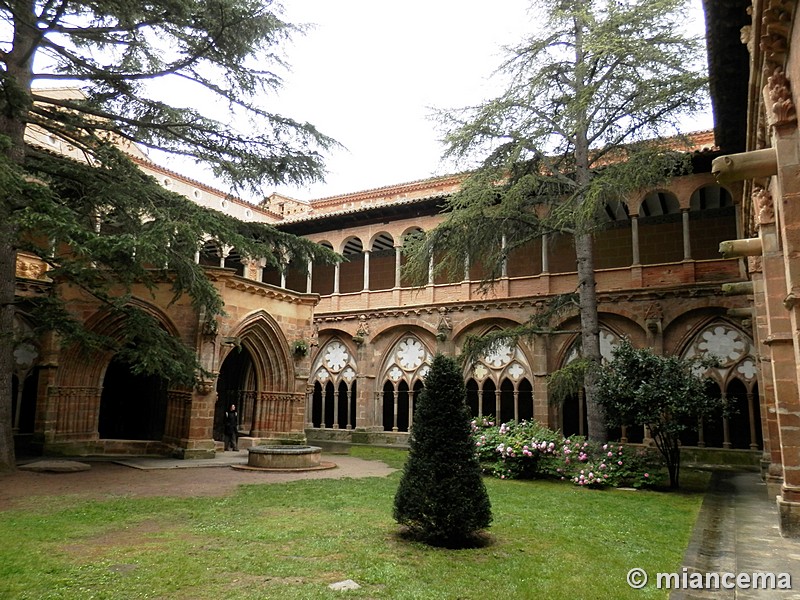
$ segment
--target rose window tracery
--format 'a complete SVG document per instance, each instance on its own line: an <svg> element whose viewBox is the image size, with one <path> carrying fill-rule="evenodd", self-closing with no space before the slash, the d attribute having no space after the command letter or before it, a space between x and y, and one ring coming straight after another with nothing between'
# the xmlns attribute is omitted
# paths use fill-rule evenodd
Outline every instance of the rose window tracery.
<svg viewBox="0 0 800 600"><path fill-rule="evenodd" d="M341 342L336 341L328 344L323 352L326 367L332 372L336 373L342 370L349 360L349 354L346 348Z"/></svg>
<svg viewBox="0 0 800 600"><path fill-rule="evenodd" d="M529 376L530 370L524 354L518 345L512 346L506 343L489 349L477 362L472 369L469 375L477 381L483 381L490 377L498 386L502 380L507 378L514 382L518 382Z"/></svg>
<svg viewBox="0 0 800 600"><path fill-rule="evenodd" d="M411 386L415 380L422 380L428 373L432 355L420 340L413 336L405 336L389 352L383 369L384 377L396 384L403 380Z"/></svg>
<svg viewBox="0 0 800 600"><path fill-rule="evenodd" d="M757 363L755 357L755 351L748 336L741 331L726 323L718 322L707 326L696 335L684 353L684 358L700 358L708 356L714 358L719 362L718 366L709 368L702 366L695 367L694 372L698 375L706 375L712 377L722 387L726 386L729 381L737 378L749 385L757 380Z"/></svg>
<svg viewBox="0 0 800 600"><path fill-rule="evenodd" d="M312 372L316 380L323 384L330 381L336 386L342 381L349 385L356 380L358 371L355 358L344 343L336 338L326 343L317 355Z"/></svg>

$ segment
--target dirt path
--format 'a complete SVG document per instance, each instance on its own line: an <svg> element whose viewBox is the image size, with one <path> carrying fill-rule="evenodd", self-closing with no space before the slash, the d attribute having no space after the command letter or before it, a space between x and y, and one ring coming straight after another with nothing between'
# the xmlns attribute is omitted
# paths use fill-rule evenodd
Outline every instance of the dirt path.
<svg viewBox="0 0 800 600"><path fill-rule="evenodd" d="M308 479L383 477L394 471L382 462L365 460L343 455L331 455L323 458L337 464L336 468L328 470L292 473L270 473L235 470L229 467L172 468L143 470L104 461L90 462L91 470L72 473L38 473L19 470L9 474L0 474L0 511L27 503L29 499L44 496L69 495L89 499L102 499L118 497L168 496L179 497L222 496L232 493L240 484L265 483L280 483Z"/></svg>

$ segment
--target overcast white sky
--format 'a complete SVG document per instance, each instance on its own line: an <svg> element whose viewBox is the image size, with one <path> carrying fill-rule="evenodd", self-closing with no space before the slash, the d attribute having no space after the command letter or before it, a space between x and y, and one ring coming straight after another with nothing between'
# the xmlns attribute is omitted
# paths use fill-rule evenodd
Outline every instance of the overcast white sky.
<svg viewBox="0 0 800 600"><path fill-rule="evenodd" d="M308 200L417 180L457 171L456 166L440 164L442 148L430 117L431 108L459 108L496 96L489 76L502 60L501 45L518 43L530 29L529 0L405 0L399 3L370 0L284 0L286 21L316 25L305 36L296 38L286 52L292 69L273 109L297 120L308 121L346 147L329 155L326 182L302 188L276 187L277 192L298 199ZM689 25L695 34L704 30L699 0L691 0L694 6ZM698 121L696 129L711 128L711 119Z"/></svg>

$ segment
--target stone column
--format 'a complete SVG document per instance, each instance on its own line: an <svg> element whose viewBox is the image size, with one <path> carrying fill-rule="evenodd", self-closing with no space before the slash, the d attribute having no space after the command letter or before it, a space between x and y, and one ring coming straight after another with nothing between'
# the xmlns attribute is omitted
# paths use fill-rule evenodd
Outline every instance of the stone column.
<svg viewBox="0 0 800 600"><path fill-rule="evenodd" d="M395 281L394 288L401 288L401 277L402 255L402 246L397 245L399 246L395 246Z"/></svg>
<svg viewBox="0 0 800 600"><path fill-rule="evenodd" d="M309 259L307 266L306 292L307 293L312 293L313 277L313 261Z"/></svg>
<svg viewBox="0 0 800 600"><path fill-rule="evenodd" d="M368 250L364 250L364 262L363 285L363 291L369 291L370 287L370 256L371 252Z"/></svg>
<svg viewBox="0 0 800 600"><path fill-rule="evenodd" d="M632 265L640 265L639 235L638 224L638 214L630 214L631 225L632 247Z"/></svg>
<svg viewBox="0 0 800 600"><path fill-rule="evenodd" d="M799 141L796 114L789 83L782 71L776 69L763 91L768 123L772 131L772 143L777 159L778 173L771 190L775 199L772 205L766 204L759 210L773 220L774 238L766 234L764 224L767 219L761 219L765 293L770 326L775 322L775 331L770 332L770 343L782 456L783 482L780 495L777 500L782 534L789 537L800 537L800 399L797 394L800 387L800 279L800 202L800 180L797 176L800 165L797 149Z"/></svg>
<svg viewBox="0 0 800 600"><path fill-rule="evenodd" d="M542 257L542 273L549 273L549 234L542 234Z"/></svg>
<svg viewBox="0 0 800 600"><path fill-rule="evenodd" d="M690 237L689 212L689 208L681 208L682 222L683 244L683 260L691 260L691 241Z"/></svg>

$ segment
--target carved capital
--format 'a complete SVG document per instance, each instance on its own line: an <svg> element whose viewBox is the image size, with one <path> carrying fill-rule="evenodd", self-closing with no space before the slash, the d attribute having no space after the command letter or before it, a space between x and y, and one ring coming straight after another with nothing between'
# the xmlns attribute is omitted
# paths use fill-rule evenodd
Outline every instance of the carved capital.
<svg viewBox="0 0 800 600"><path fill-rule="evenodd" d="M774 205L772 196L769 190L760 186L755 186L752 193L753 209L756 229L763 224L771 224L775 222Z"/></svg>
<svg viewBox="0 0 800 600"><path fill-rule="evenodd" d="M764 54L767 68L781 67L785 64L789 43L789 37L791 29L792 16L795 0L768 0L762 14L762 22L760 46Z"/></svg>
<svg viewBox="0 0 800 600"><path fill-rule="evenodd" d="M768 122L771 127L779 127L797 123L797 116L795 106L791 94L790 82L786 77L781 67L776 67L769 78L764 91L765 99L765 103L768 108L767 115Z"/></svg>
<svg viewBox="0 0 800 600"><path fill-rule="evenodd" d="M751 273L762 273L762 256L747 256L748 272Z"/></svg>

